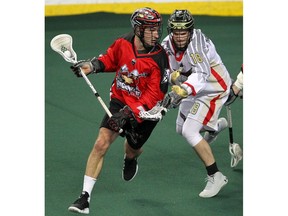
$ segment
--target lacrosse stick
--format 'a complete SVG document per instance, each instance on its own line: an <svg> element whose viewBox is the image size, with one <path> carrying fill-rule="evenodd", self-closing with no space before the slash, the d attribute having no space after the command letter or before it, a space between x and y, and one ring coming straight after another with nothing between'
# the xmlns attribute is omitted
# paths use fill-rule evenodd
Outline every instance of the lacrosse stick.
<svg viewBox="0 0 288 216"><path fill-rule="evenodd" d="M165 107L162 106L160 102L158 102L153 108L147 111L140 111L139 116L141 118L147 120L154 121L158 121L162 120L163 115L168 111Z"/></svg>
<svg viewBox="0 0 288 216"><path fill-rule="evenodd" d="M50 45L52 49L63 57L65 61L75 64L77 61L77 55L75 51L73 50L72 43L73 41L71 36L67 34L61 34L56 36L51 40ZM106 112L109 117L113 116L112 115L112 114L94 87L80 67L80 71L82 76L85 80L88 85ZM120 129L119 133L124 132L122 131L124 130Z"/></svg>
<svg viewBox="0 0 288 216"><path fill-rule="evenodd" d="M230 166L233 167L231 168L236 167L240 160L242 160L243 154L242 150L239 144L235 143L234 144L233 136L232 119L232 115L231 108L230 106L226 106L228 122L229 132L229 151L231 155L231 161Z"/></svg>
<svg viewBox="0 0 288 216"><path fill-rule="evenodd" d="M163 100L164 101L159 102L151 109L147 111L141 111L139 114L139 116L143 119L153 121L158 121L162 120L163 116L169 110L167 109L172 107L170 107L171 103L171 98L169 94L170 93L166 94ZM181 82L177 79L175 79L174 82L175 85L181 86ZM178 70L181 73L183 70L183 65L181 65ZM171 77L169 78L171 79ZM171 80L169 81L171 82Z"/></svg>
<svg viewBox="0 0 288 216"><path fill-rule="evenodd" d="M139 114L139 116L143 119L153 121L158 121L162 120L164 114L165 115L168 111L168 109L172 108L176 108L171 105L172 103L172 98L170 94L172 92L168 93L167 93L161 102L160 101L151 109L147 111L141 111ZM175 79L174 82L175 85L180 86L181 86L181 82L177 79ZM177 70L181 73L183 69L183 66L179 66L181 67ZM171 82L172 84L171 80L168 82ZM171 77L169 78L171 79Z"/></svg>

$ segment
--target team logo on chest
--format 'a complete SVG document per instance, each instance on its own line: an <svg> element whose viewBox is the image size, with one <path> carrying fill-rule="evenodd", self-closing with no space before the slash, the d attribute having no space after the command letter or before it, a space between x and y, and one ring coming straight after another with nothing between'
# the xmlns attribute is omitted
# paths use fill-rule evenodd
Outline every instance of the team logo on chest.
<svg viewBox="0 0 288 216"><path fill-rule="evenodd" d="M133 95L137 97L140 97L142 93L139 89L138 87L139 79L142 76L146 76L146 73L142 74L139 74L139 70L135 69L130 72L126 64L122 66L118 72L116 79L117 88L121 89L128 92L131 95Z"/></svg>

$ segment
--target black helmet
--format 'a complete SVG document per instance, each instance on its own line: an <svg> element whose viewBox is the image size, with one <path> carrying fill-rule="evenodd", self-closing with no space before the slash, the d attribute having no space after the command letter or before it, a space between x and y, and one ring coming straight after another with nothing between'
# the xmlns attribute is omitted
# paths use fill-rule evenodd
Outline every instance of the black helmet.
<svg viewBox="0 0 288 216"><path fill-rule="evenodd" d="M188 10L175 10L170 16L170 17L168 20L168 28L167 26L168 34L169 34L174 30L190 30L190 32L193 32L194 26L194 19Z"/></svg>

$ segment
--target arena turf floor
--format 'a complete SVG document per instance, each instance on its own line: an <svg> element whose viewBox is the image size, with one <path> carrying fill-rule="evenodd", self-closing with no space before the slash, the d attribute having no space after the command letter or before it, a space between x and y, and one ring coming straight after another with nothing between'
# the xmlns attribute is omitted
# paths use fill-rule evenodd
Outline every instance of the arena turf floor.
<svg viewBox="0 0 288 216"><path fill-rule="evenodd" d="M229 179L227 186L214 198L204 199L198 196L205 186L206 169L193 150L180 135L175 133L175 122L177 110L171 110L159 124L144 147L144 151L139 160L139 171L133 182L126 182L122 180L121 175L123 160L123 138L119 138L110 148L106 156L101 174L94 188L90 205L90 215L101 216L189 216L239 216L243 215L243 159L235 169L230 168L230 155L228 150L229 138L227 129L220 134L215 142L211 145L219 168ZM61 56L50 49L50 41L56 34L67 33L73 37L73 46L78 55L78 60L90 58L105 52L106 48L111 45L115 38L131 30L129 21L130 15L118 15L106 13L96 13L87 15L52 17L45 17L45 216L63 216L74 215L66 210L73 201L81 194L82 184L86 161L98 132L98 128L104 114L103 109L84 80L80 78L76 78L69 68L70 64L64 61ZM212 39L227 68L235 80L243 60L243 17L229 17L195 16L196 28L200 28L206 35ZM243 101L238 99L232 106L234 140L241 145L244 151L243 140ZM89 78L107 105L109 98L109 88L115 73L91 75ZM167 34L166 27L167 15L163 15L164 22L163 31L163 36ZM226 110L222 109L221 116L226 117Z"/></svg>

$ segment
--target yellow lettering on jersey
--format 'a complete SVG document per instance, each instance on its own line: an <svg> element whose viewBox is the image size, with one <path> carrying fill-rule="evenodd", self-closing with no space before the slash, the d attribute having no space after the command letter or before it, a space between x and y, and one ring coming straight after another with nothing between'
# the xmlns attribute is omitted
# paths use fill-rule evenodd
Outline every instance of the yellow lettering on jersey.
<svg viewBox="0 0 288 216"><path fill-rule="evenodd" d="M197 53L195 54L194 53L190 54L190 55L192 59L195 64L203 62L203 61L200 55Z"/></svg>
<svg viewBox="0 0 288 216"><path fill-rule="evenodd" d="M192 107L190 111L191 113L191 114L195 115L197 112L200 106L200 103L196 102L195 102Z"/></svg>

